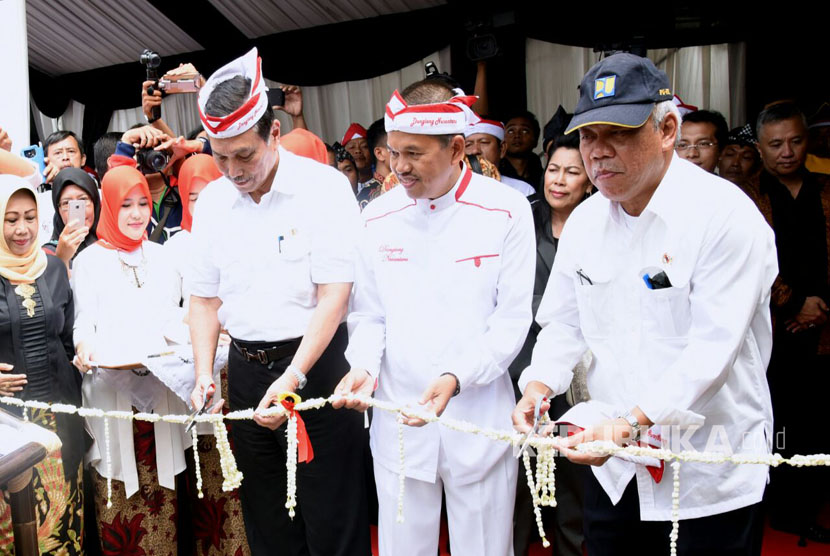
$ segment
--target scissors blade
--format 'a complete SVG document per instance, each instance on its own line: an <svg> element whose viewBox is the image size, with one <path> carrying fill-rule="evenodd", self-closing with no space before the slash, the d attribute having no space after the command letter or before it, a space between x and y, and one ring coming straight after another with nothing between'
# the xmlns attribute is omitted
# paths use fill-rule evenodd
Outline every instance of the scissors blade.
<svg viewBox="0 0 830 556"><path fill-rule="evenodd" d="M207 389L203 397L203 401L202 405L200 409L194 411L189 417L188 423L185 429L185 433L189 433L196 423L195 418L205 412L207 408L208 394Z"/></svg>
<svg viewBox="0 0 830 556"><path fill-rule="evenodd" d="M537 400L534 412L534 422L532 428L527 434L526 438L521 448L516 456L517 459L523 456L523 455L528 448L531 438L538 433L539 428L541 424L542 414L541 408L543 403L548 402L547 397L542 397Z"/></svg>

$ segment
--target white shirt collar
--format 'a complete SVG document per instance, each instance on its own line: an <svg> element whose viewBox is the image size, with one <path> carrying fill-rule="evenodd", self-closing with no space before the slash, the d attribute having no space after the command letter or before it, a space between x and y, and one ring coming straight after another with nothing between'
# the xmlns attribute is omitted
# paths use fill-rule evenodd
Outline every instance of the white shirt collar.
<svg viewBox="0 0 830 556"><path fill-rule="evenodd" d="M277 170L274 176L270 190L262 196L259 204L267 202L273 197L275 192L284 195L294 195L298 187L302 186L302 180L297 178L296 174L297 162L297 156L280 146L278 148L279 158ZM237 196L234 202L234 206L238 206L239 203L251 203L255 204L248 193L242 193L237 190Z"/></svg>
<svg viewBox="0 0 830 556"><path fill-rule="evenodd" d="M463 162L461 164L462 168L459 176L451 189L446 193L440 197L435 199L416 199L416 203L420 210L426 213L440 211L452 206L463 194L470 179L471 171Z"/></svg>

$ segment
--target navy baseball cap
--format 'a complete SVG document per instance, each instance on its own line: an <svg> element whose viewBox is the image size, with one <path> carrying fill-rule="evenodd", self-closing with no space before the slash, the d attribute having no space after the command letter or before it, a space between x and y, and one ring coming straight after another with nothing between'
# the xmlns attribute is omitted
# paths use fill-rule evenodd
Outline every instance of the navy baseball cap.
<svg viewBox="0 0 830 556"><path fill-rule="evenodd" d="M580 87L580 97L573 117L565 133L569 133L586 125L605 124L633 128L642 126L647 120L653 109L655 103L667 100L672 100L673 96L667 74L656 67L649 59L627 53L620 53L607 57L596 64L585 74Z"/></svg>

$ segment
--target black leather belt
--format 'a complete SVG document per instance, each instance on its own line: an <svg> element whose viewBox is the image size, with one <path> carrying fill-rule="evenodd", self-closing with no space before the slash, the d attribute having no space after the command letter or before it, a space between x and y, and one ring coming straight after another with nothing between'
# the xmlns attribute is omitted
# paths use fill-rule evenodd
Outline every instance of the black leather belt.
<svg viewBox="0 0 830 556"><path fill-rule="evenodd" d="M278 343L258 342L247 342L235 339L232 340L232 344L247 361L252 362L257 362L266 365L272 362L295 354L301 342L302 337Z"/></svg>

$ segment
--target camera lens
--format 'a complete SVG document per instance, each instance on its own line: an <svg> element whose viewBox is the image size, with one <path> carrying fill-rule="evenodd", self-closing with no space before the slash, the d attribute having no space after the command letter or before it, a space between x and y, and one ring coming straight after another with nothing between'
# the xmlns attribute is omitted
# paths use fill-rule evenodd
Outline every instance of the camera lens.
<svg viewBox="0 0 830 556"><path fill-rule="evenodd" d="M170 159L170 154L166 151L157 151L151 148L139 150L136 157L138 168L143 174L150 174L163 171L168 164Z"/></svg>

